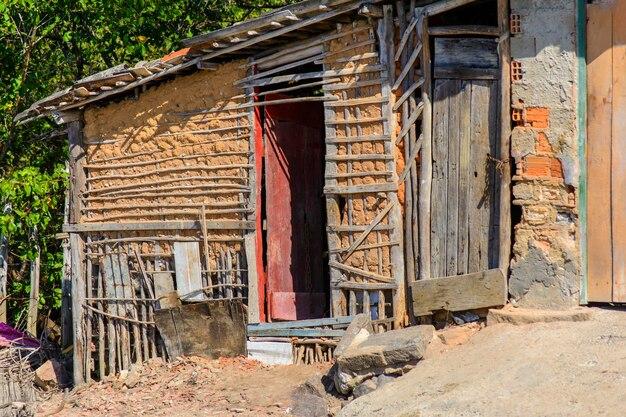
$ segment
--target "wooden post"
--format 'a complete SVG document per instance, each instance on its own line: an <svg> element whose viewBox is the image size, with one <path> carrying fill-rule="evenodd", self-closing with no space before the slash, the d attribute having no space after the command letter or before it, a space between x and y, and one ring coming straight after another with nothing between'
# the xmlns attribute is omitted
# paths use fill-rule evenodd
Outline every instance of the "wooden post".
<svg viewBox="0 0 626 417"><path fill-rule="evenodd" d="M503 161L501 175L499 234L499 266L506 280L508 275L511 253L511 163L510 143L511 133L511 125L510 112L511 106L510 61L510 39L509 0L498 0L498 22L500 30L499 56L500 64L500 124L500 160Z"/></svg>
<svg viewBox="0 0 626 417"><path fill-rule="evenodd" d="M325 187L333 186L337 187L337 179L332 177L337 173L337 164L328 158L337 155L338 146L329 139L336 137L336 127L327 123L325 126L326 148L325 157ZM331 307L331 315L335 317L347 315L347 301L344 292L337 286L343 277L341 271L336 268L330 267ZM327 226L339 225L341 216L338 199L337 195L326 195ZM339 254L331 251L340 248L341 243L337 233L331 230L327 230L327 241L329 252L329 262L341 262ZM335 108L324 105L324 118L326 121L331 120L335 120ZM330 66L324 62L324 71L330 70ZM328 52L328 48L325 44L323 52Z"/></svg>
<svg viewBox="0 0 626 417"><path fill-rule="evenodd" d="M421 32L420 36L422 44L422 67L424 82L422 89L423 112L422 117L422 127L423 141L421 151L420 177L419 198L419 232L420 260L419 275L420 279L427 279L431 278L430 257L431 250L430 245L430 224L431 202L432 174L432 112L431 91L432 87L431 68L430 40L428 32L429 25L427 16L423 14L417 18L419 19L417 27Z"/></svg>
<svg viewBox="0 0 626 417"><path fill-rule="evenodd" d="M61 309L61 346L64 349L72 345L72 333L73 335L72 322L71 293L71 255L69 238L65 238L62 243L63 251L63 273L61 287L62 292ZM69 190L66 190L65 196L64 215L64 225L69 224L69 203L70 199L69 194ZM69 173L69 164L66 164L66 169Z"/></svg>
<svg viewBox="0 0 626 417"><path fill-rule="evenodd" d="M0 322L7 323L8 318L7 315L7 289L8 267L8 241L6 236L0 235ZM4 214L8 214L11 208L10 204L6 204L3 211Z"/></svg>
<svg viewBox="0 0 626 417"><path fill-rule="evenodd" d="M38 235L36 227L32 235L33 240L36 246L36 257L30 264L30 291L27 320L27 332L36 337L37 335L37 325L38 311L39 295L40 273L40 247L38 241Z"/></svg>
<svg viewBox="0 0 626 417"><path fill-rule="evenodd" d="M73 368L74 386L80 385L85 382L85 357L86 343L84 335L84 310L83 305L85 297L86 284L85 275L85 242L83 236L77 233L70 233L70 259L72 316L73 340ZM79 120L70 122L68 128L68 136L70 148L70 175L69 222L72 224L80 222L81 212L80 194L85 190L86 182L86 176L83 167L85 159L85 154L83 145L82 114Z"/></svg>
<svg viewBox="0 0 626 417"><path fill-rule="evenodd" d="M407 284L415 279L414 256L413 240L411 223L413 204L413 189L412 178L408 177L405 183L404 220L405 265L407 277ZM398 27L400 35L404 34L407 26L406 21L405 10L403 1L396 1L396 9L398 17ZM405 100L401 107L402 111L402 127L405 129L409 118L409 111L408 104ZM402 69L406 63L407 50L412 46L409 35L406 43L407 47L400 56L400 62ZM410 148L408 145L409 141L404 141L404 156L405 164L409 164ZM410 76L402 84L402 91L405 92Z"/></svg>
<svg viewBox="0 0 626 417"><path fill-rule="evenodd" d="M394 323L396 328L403 327L408 324L405 284L405 270L403 236L403 221L396 191L387 193L388 204L394 205L389 214L389 223L392 227L389 239L400 243L391 247L391 256L392 274L397 285L393 295ZM379 22L378 32L380 52L379 53L381 66L385 67L388 75L382 85L382 95L390 100L394 99L391 89L392 80L395 69L394 53L393 48L394 36L393 5L383 5L383 17ZM392 141L385 141L385 154L390 155L395 155L395 149L391 148L395 142L394 138L396 122L393 110L393 103L388 102L382 106L383 115L387 118L384 122L384 134L392 136ZM397 176L395 159L387 161L387 170L393 174L397 182Z"/></svg>
<svg viewBox="0 0 626 417"><path fill-rule="evenodd" d="M261 310L259 294L259 272L257 269L257 232L261 233L255 229L245 230L244 241L244 248L247 268L248 288L248 323L256 323L260 322L261 314ZM248 186L251 192L248 195L248 207L250 211L247 216L248 221L258 224L257 217L261 217L261 211L259 206L257 210L257 199L261 197L257 194L257 184L256 173L257 163L256 158L262 155L256 156L256 136L257 132L256 109L251 106L248 110L249 140L249 164L251 168L248 171ZM253 87L246 87L245 92L250 98L251 104L255 101ZM255 72L255 68L251 67L249 73L251 75Z"/></svg>

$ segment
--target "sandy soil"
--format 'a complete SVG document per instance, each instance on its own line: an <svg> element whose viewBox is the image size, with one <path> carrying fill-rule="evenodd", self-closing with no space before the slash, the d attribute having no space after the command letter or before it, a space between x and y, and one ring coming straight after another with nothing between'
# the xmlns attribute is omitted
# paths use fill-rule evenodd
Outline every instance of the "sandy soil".
<svg viewBox="0 0 626 417"><path fill-rule="evenodd" d="M452 416L456 417L549 416L624 416L626 402L626 311L595 309L593 319L589 322L537 324L518 326L500 324L478 330L481 326L446 331L449 337L436 337L431 344L427 356L413 371L378 390L352 402L339 413L340 417L373 416L416 417ZM288 415L293 406L294 389L307 380L326 372L329 366L264 366L256 362L243 359L223 359L218 361L199 358L188 358L171 364L151 363L144 366L138 376L130 375L123 381L117 380L94 384L65 396L63 410L54 415L59 417L80 416L253 416ZM39 405L40 417L56 410L63 399L63 394L54 394L50 399ZM448 340L448 347L441 340Z"/></svg>
<svg viewBox="0 0 626 417"><path fill-rule="evenodd" d="M267 416L286 415L291 407L293 389L314 375L327 372L329 365L309 366L265 366L257 362L241 358L213 360L196 357L191 357L168 364L156 361L146 364L135 377L132 372L123 381L119 379L93 384L65 395L60 393L52 395L50 399L38 405L38 417L48 416L62 406L61 411L52 415L56 417L103 416L111 417L122 416L178 416L182 417L209 416Z"/></svg>
<svg viewBox="0 0 626 417"><path fill-rule="evenodd" d="M592 321L576 323L559 323L516 326L503 324L487 327L475 335L467 344L439 353L434 345L430 356L405 376L368 395L355 400L342 410L340 417L365 416L423 417L440 416L470 417L535 416L625 416L626 410L626 311L597 310Z"/></svg>

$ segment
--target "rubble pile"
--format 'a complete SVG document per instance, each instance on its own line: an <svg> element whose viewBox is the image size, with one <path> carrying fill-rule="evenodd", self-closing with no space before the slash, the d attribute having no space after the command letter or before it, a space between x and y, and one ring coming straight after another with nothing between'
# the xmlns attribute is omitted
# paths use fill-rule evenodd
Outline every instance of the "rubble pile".
<svg viewBox="0 0 626 417"><path fill-rule="evenodd" d="M356 397L364 395L387 383L394 378L400 376L414 368L417 363L422 359L426 350L434 335L434 327L429 325L416 326L377 334L373 333L372 325L368 317L360 314L351 324L337 349L337 364L334 374L335 387L339 393Z"/></svg>

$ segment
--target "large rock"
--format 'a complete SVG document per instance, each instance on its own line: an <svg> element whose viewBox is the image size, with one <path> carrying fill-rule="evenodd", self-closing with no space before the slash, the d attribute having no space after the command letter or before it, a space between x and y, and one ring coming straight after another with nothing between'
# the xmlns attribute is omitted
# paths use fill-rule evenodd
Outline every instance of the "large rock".
<svg viewBox="0 0 626 417"><path fill-rule="evenodd" d="M409 363L413 363L422 358L427 347L433 337L434 327L429 325L423 325L371 335L362 343L350 346L337 360L338 365L345 370L360 371L376 368L395 367Z"/></svg>
<svg viewBox="0 0 626 417"><path fill-rule="evenodd" d="M502 309L490 309L487 318L487 326L503 323L517 325L521 325L537 323L566 322L578 322L591 320L593 316L593 310L585 307L575 308L567 310L548 310L517 308L509 306Z"/></svg>
<svg viewBox="0 0 626 417"><path fill-rule="evenodd" d="M371 378L381 374L394 375L400 375L412 369L419 360L423 358L426 349L433 338L434 327L429 325L423 325L371 335L360 343L352 343L337 359L337 370L334 377L336 390L344 394L348 394L356 387Z"/></svg>
<svg viewBox="0 0 626 417"><path fill-rule="evenodd" d="M52 359L45 362L35 371L34 382L36 386L44 390L48 390L62 388L68 385L68 377L66 374L62 364L55 360Z"/></svg>
<svg viewBox="0 0 626 417"><path fill-rule="evenodd" d="M342 355L350 346L359 344L369 337L369 335L374 333L370 317L365 314L356 314L347 329L344 335L338 344L334 351L334 356L338 357Z"/></svg>

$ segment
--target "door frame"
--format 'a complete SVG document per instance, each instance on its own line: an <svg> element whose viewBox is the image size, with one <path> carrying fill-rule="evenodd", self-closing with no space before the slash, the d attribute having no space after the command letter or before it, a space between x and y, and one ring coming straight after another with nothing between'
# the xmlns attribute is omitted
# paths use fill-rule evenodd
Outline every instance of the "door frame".
<svg viewBox="0 0 626 417"><path fill-rule="evenodd" d="M577 50L578 68L577 105L578 139L579 185L578 195L579 213L579 232L580 278L580 305L588 305L588 263L587 220L588 216L587 171L587 119L588 115L587 102L587 58L586 54L587 48L587 0L577 0Z"/></svg>

